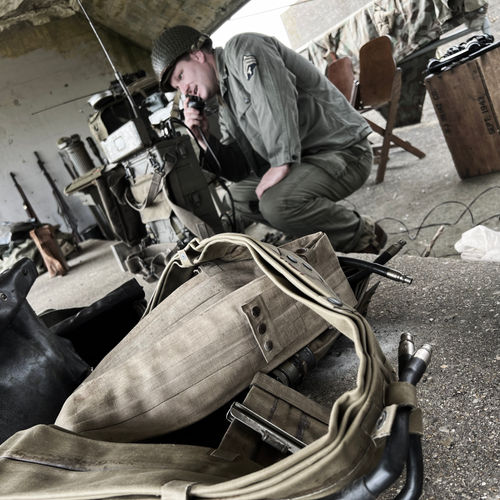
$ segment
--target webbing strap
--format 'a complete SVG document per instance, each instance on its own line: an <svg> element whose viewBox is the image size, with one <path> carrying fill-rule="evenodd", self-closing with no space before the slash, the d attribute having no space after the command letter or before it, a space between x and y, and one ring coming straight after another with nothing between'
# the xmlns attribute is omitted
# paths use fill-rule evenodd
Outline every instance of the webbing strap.
<svg viewBox="0 0 500 500"><path fill-rule="evenodd" d="M374 446L370 434L370 421L374 424L383 406L384 388L388 381L394 380L394 374L388 366L368 322L352 308L343 304L323 279L298 256L240 234L226 233L214 236L201 242L194 240L165 268L165 276L168 276L170 266L188 267L216 259L233 260L250 256L279 289L311 309L353 341L359 364L356 388L343 394L335 403L332 409L327 434L290 456L260 471L232 480L213 485L196 484L190 489L193 496L203 498L219 498L258 499L276 496L282 497L302 491L303 484L323 486L326 478L333 478L332 490L351 481L356 470L363 466L371 467L374 463L367 464L362 461L370 461L373 454L367 452ZM155 307L154 295L149 307Z"/></svg>
<svg viewBox="0 0 500 500"><path fill-rule="evenodd" d="M187 497L189 488L193 483L185 481L179 480L172 480L162 486L161 491L161 500L185 500Z"/></svg>
<svg viewBox="0 0 500 500"><path fill-rule="evenodd" d="M377 422L375 430L372 436L374 440L382 439L388 437L391 433L393 424L396 417L396 414L399 407L397 404L392 404L383 409ZM410 434L414 434L423 435L423 416L420 408L413 408L410 414L409 431Z"/></svg>
<svg viewBox="0 0 500 500"><path fill-rule="evenodd" d="M389 405L395 404L399 406L404 406L413 408L417 406L416 386L413 385L407 382L394 382L387 387L386 392L386 404Z"/></svg>
<svg viewBox="0 0 500 500"><path fill-rule="evenodd" d="M124 198L128 205L133 209L137 211L141 211L150 206L156 198L161 190L161 186L163 178L163 174L158 171L154 171L149 187L147 195L141 203L137 203L129 197L132 195L130 187L127 187Z"/></svg>

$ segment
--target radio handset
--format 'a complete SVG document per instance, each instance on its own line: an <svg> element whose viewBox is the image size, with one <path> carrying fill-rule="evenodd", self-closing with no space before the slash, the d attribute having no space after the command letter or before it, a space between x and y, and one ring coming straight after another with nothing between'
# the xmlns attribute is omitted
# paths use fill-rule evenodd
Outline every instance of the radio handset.
<svg viewBox="0 0 500 500"><path fill-rule="evenodd" d="M194 108L202 113L204 111L205 105L205 101L198 96L194 96L188 95L185 97L189 98L188 107Z"/></svg>

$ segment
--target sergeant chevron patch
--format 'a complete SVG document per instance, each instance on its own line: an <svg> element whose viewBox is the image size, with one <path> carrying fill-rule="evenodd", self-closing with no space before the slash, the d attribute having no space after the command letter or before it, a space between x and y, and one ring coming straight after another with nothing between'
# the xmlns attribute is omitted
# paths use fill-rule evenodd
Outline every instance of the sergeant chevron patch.
<svg viewBox="0 0 500 500"><path fill-rule="evenodd" d="M255 72L255 69L258 65L256 57L252 55L244 55L243 58L243 67L247 80L250 80L253 76Z"/></svg>

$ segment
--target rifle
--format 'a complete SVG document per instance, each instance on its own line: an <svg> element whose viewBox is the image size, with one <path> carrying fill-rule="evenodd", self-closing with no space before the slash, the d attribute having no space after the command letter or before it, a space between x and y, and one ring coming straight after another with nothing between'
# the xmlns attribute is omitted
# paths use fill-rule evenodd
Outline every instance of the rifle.
<svg viewBox="0 0 500 500"><path fill-rule="evenodd" d="M29 218L33 220L38 223L40 222L24 191L18 182L13 172L10 172L10 175L13 181L15 186L23 201L23 207L27 214Z"/></svg>
<svg viewBox="0 0 500 500"><path fill-rule="evenodd" d="M68 226L71 230L75 243L83 241L83 239L78 230L77 222L62 194L46 169L37 151L34 152L38 165L44 175L52 188L52 192L58 206L58 212L63 218Z"/></svg>

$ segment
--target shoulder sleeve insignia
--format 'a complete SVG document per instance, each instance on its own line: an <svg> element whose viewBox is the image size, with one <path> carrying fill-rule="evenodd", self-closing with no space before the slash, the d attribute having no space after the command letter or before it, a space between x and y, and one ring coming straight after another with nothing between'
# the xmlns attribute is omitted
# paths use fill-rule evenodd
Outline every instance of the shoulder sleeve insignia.
<svg viewBox="0 0 500 500"><path fill-rule="evenodd" d="M252 55L244 55L243 58L243 67L247 80L250 80L253 76L255 72L255 68L258 66L257 59Z"/></svg>

